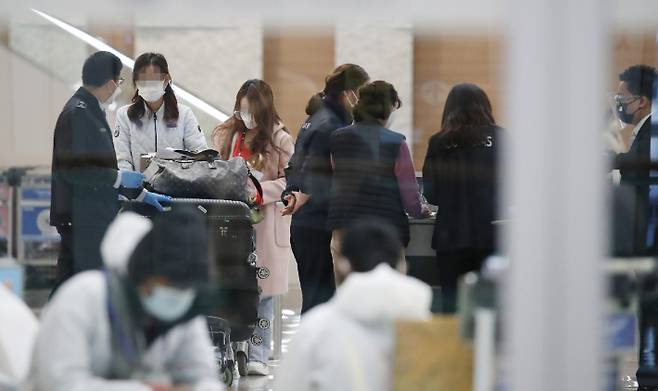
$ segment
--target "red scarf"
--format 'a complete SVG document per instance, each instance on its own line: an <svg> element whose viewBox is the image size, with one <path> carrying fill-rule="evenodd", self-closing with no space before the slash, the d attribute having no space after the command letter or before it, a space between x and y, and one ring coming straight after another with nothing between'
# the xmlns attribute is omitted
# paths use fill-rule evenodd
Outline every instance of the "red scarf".
<svg viewBox="0 0 658 391"><path fill-rule="evenodd" d="M232 153L232 157L242 157L245 161L249 161L251 157L251 153L245 141L246 132L242 132L240 136L237 140L234 149ZM257 192L255 203L257 205L262 205L263 201L261 196Z"/></svg>

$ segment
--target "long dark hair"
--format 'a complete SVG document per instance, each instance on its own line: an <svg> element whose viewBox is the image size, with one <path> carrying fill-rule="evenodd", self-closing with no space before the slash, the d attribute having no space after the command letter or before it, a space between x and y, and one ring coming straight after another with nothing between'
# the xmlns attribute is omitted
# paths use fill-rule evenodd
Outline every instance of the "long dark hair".
<svg viewBox="0 0 658 391"><path fill-rule="evenodd" d="M274 145L273 134L274 125L280 123L281 119L275 107L273 95L271 87L265 82L259 79L251 79L243 83L236 96L234 111L240 111L241 100L246 97L249 102L250 111L254 117L257 125L256 129L249 132L257 132L249 146L249 150L253 160L257 160L259 155L263 157L267 155L269 145L276 150L278 146ZM243 122L233 115L224 122L218 125L213 131L213 139L219 140L222 147L219 155L224 159L229 159L231 154L231 146L234 135L249 131ZM282 129L287 132L287 129Z"/></svg>
<svg viewBox="0 0 658 391"><path fill-rule="evenodd" d="M353 111L354 119L356 122L367 121L378 121L383 123L388 119L393 110L401 107L402 103L396 90L392 84L384 81L375 81L365 85L359 89L359 100Z"/></svg>
<svg viewBox="0 0 658 391"><path fill-rule="evenodd" d="M492 113L492 107L489 99L485 92L477 85L468 83L463 83L454 86L448 95L445 105L442 120L442 132L450 133L457 132L464 129L495 125L495 120Z"/></svg>
<svg viewBox="0 0 658 391"><path fill-rule="evenodd" d="M323 99L327 99L336 103L340 101L343 92L349 90L357 90L370 79L369 75L361 66L354 64L347 63L339 66L329 75L325 79L325 86L322 92L317 93L310 98L308 102L305 110L308 115L314 114L320 107Z"/></svg>
<svg viewBox="0 0 658 391"><path fill-rule="evenodd" d="M141 71L148 66L154 66L160 69L160 73L170 76L168 64L165 58L162 54L149 52L141 55L136 59L133 71L133 86L136 88L136 82ZM163 98L164 100L164 119L167 124L176 124L179 117L179 113L177 99L171 85L167 84ZM142 125L141 120L146 111L145 102L136 89L135 93L132 99L132 103L127 111L129 119L140 126Z"/></svg>

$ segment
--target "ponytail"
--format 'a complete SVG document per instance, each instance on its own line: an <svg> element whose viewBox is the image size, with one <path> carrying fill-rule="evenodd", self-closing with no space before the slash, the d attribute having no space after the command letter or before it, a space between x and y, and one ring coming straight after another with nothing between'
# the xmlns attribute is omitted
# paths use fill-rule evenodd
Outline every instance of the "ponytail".
<svg viewBox="0 0 658 391"><path fill-rule="evenodd" d="M133 69L133 85L135 85L140 71L147 66L154 66L159 68L162 73L169 75L169 70L167 62L163 55L156 53L144 53L137 58ZM179 117L178 102L170 82L165 88L165 93L163 97L164 103L164 119L167 124L175 125ZM135 123L141 127L142 123L141 119L145 115L146 109L145 107L146 103L136 90L132 99L132 103L128 109L128 116L131 122Z"/></svg>
<svg viewBox="0 0 658 391"><path fill-rule="evenodd" d="M333 101L339 100L342 93L348 90L357 90L369 80L369 75L361 66L353 64L342 64L334 70L332 74L326 77L325 82L324 94L329 99Z"/></svg>
<svg viewBox="0 0 658 391"><path fill-rule="evenodd" d="M305 109L306 114L310 116L316 113L320 108L322 104L322 102L324 98L324 92L320 92L315 94L309 99Z"/></svg>

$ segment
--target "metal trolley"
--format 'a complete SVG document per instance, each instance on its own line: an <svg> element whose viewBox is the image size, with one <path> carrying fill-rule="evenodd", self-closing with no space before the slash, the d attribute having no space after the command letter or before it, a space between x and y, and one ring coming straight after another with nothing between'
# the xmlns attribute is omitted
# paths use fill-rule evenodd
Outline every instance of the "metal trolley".
<svg viewBox="0 0 658 391"><path fill-rule="evenodd" d="M174 198L171 207L178 205L192 205L207 216L210 242L209 247L211 259L211 274L217 285L216 289L221 298L216 309L206 314L219 368L225 383L230 386L233 382L235 368L241 376L246 375L248 341L255 345L263 344L262 339L253 332L256 327L264 329L272 327L268 319L258 319L257 309L260 290L257 283L257 279L267 279L271 272L266 268L257 266L255 235L251 219L251 210L244 202L227 200L187 198Z"/></svg>

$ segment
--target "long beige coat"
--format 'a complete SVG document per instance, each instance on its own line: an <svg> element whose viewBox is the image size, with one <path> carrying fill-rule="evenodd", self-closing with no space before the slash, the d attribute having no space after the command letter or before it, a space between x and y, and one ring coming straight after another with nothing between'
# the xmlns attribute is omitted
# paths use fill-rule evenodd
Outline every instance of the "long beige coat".
<svg viewBox="0 0 658 391"><path fill-rule="evenodd" d="M289 260L293 257L290 244L290 230L291 216L281 216L281 207L276 204L286 186L284 170L294 150L293 138L283 129L283 123L275 126L273 135L274 143L280 151L276 150L269 146L266 163L262 170L263 176L261 183L263 190L263 204L262 211L264 215L263 221L255 225L258 262L258 267L267 267L270 271L270 275L267 279L259 280L259 285L262 289L262 296L272 296L284 294L288 291L288 270ZM223 148L223 142L227 138L220 134L213 138L214 147L220 152ZM230 151L233 151L237 138L237 133L233 138Z"/></svg>

